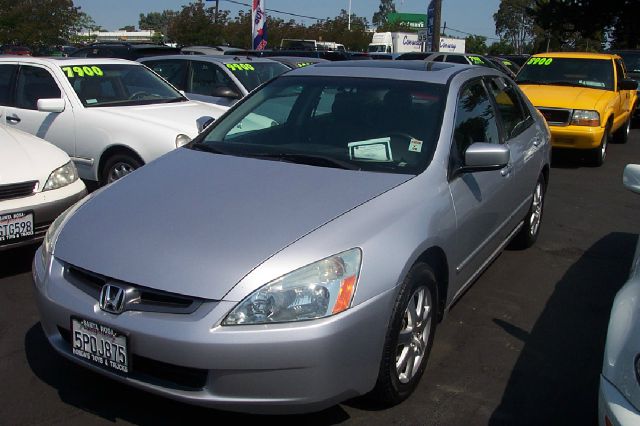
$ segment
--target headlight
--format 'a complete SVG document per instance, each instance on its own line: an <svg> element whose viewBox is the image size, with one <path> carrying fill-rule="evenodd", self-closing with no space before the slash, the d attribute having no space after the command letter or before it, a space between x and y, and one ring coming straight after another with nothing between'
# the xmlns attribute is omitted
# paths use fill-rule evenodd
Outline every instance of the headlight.
<svg viewBox="0 0 640 426"><path fill-rule="evenodd" d="M257 290L237 305L228 315L222 324L227 325L275 323L315 319L325 317L342 312L350 307L358 279L361 262L361 249L355 248L308 265L268 283Z"/></svg>
<svg viewBox="0 0 640 426"><path fill-rule="evenodd" d="M178 134L176 137L175 142L176 148L182 147L191 141L191 138L188 136L184 134Z"/></svg>
<svg viewBox="0 0 640 426"><path fill-rule="evenodd" d="M49 227L44 238L41 251L43 264L48 271L56 242L61 230L69 217L87 201L94 195L90 196L86 196L67 209L56 218ZM101 191L97 190L94 194Z"/></svg>
<svg viewBox="0 0 640 426"><path fill-rule="evenodd" d="M52 190L60 188L68 185L74 182L78 179L78 175L77 170L74 164L71 161L66 164L53 171L50 175L45 184L42 191Z"/></svg>
<svg viewBox="0 0 640 426"><path fill-rule="evenodd" d="M600 117L598 111L586 110L574 110L573 113L571 123L572 125L585 126L590 126L595 127L600 126Z"/></svg>

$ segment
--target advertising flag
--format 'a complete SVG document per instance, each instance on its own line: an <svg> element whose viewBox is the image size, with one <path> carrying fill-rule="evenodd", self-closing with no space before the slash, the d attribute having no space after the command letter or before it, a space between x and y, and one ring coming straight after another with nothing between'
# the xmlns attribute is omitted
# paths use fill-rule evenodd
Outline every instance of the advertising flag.
<svg viewBox="0 0 640 426"><path fill-rule="evenodd" d="M431 0L428 6L427 12L426 29L426 50L428 51L432 49L433 43L434 29L435 7L435 0Z"/></svg>
<svg viewBox="0 0 640 426"><path fill-rule="evenodd" d="M264 6L265 0L253 0L252 5L252 30L253 50L264 50L267 44L266 21L266 14Z"/></svg>

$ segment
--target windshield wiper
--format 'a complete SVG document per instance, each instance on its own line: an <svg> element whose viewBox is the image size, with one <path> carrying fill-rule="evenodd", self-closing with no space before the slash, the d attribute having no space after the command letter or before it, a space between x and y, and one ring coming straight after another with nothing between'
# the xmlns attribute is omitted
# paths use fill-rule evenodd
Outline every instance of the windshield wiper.
<svg viewBox="0 0 640 426"><path fill-rule="evenodd" d="M522 79L523 80L516 80L516 83L519 84L526 84L541 85L545 85L549 83L547 83L542 81L538 81Z"/></svg>
<svg viewBox="0 0 640 426"><path fill-rule="evenodd" d="M585 84L577 83L579 82L559 81L551 81L546 83L546 84L551 85L562 86L566 86L585 87L592 87Z"/></svg>
<svg viewBox="0 0 640 426"><path fill-rule="evenodd" d="M191 145L191 149L199 151L207 152L217 154L227 155L228 153L222 150L213 147L203 142L197 142L192 144Z"/></svg>
<svg viewBox="0 0 640 426"><path fill-rule="evenodd" d="M244 154L249 157L281 160L284 161L294 163L336 168L348 170L362 170L359 166L351 163L324 156L307 154L289 153L249 153L251 154Z"/></svg>

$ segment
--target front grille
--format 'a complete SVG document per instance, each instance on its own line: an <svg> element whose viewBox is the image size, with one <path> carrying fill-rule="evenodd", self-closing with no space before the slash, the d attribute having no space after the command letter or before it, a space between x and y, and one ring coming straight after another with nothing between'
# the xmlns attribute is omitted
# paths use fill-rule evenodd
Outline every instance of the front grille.
<svg viewBox="0 0 640 426"><path fill-rule="evenodd" d="M5 185L0 185L0 200L3 200L28 196L32 195L36 190L38 181L27 181L29 182L24 182Z"/></svg>
<svg viewBox="0 0 640 426"><path fill-rule="evenodd" d="M207 370L174 365L133 354L131 356L131 372L125 376L144 382L171 388L185 390L200 390L206 385L207 377ZM58 326L58 330L62 338L69 346L69 351L71 351L71 333L68 329Z"/></svg>
<svg viewBox="0 0 640 426"><path fill-rule="evenodd" d="M572 111L566 109L544 108L538 108L546 120L548 124L553 125L568 125L571 118Z"/></svg>
<svg viewBox="0 0 640 426"><path fill-rule="evenodd" d="M126 302L124 310L133 311L158 312L180 314L189 314L195 312L203 303L212 302L199 298L186 296L174 293L157 290L142 286L123 282L70 265L67 265L65 269L65 277L70 283L96 300L99 300L102 287L107 283L116 285L132 291L135 296Z"/></svg>

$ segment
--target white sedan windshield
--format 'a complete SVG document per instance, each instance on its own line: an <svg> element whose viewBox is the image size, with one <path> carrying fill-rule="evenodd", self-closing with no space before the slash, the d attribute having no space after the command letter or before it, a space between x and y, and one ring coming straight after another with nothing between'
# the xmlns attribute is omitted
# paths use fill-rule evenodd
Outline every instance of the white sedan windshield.
<svg viewBox="0 0 640 426"><path fill-rule="evenodd" d="M142 65L116 64L97 64L95 65L70 65L61 67L81 101L85 107L137 105L185 101L186 99L177 91Z"/></svg>

